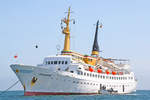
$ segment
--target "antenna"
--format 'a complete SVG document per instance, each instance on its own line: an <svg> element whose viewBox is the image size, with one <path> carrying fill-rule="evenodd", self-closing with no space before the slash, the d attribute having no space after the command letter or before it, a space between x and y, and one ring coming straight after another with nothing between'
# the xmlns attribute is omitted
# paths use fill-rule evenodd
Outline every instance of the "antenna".
<svg viewBox="0 0 150 100"><path fill-rule="evenodd" d="M64 49L63 50L64 52L69 51L70 51L70 24L69 26L70 22L74 22L72 23L75 24L75 20L74 19L70 19L70 15L71 11L70 10L70 6L67 13L67 16L61 20L61 26L62 32L65 36L64 45Z"/></svg>
<svg viewBox="0 0 150 100"><path fill-rule="evenodd" d="M64 28L64 24L68 23L67 22L67 18L66 17L62 19L61 18L61 23L60 23L62 31ZM75 20L76 19L70 19L69 22L72 22L74 25L76 23ZM75 12L72 11L68 11L63 13L70 13L68 14L73 13ZM71 8L70 6L69 9Z"/></svg>

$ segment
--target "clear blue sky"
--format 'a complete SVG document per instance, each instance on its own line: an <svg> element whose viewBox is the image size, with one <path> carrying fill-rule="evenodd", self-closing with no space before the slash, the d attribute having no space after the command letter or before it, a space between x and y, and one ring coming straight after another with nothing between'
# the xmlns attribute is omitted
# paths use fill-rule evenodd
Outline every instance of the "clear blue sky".
<svg viewBox="0 0 150 100"><path fill-rule="evenodd" d="M100 49L104 51L100 55L104 57L121 58L130 59L131 68L135 73L138 79L138 85L137 89L150 89L150 82L149 78L150 74L150 18L150 1L148 0L1 0L0 3L0 83L0 91L5 89L16 81L17 79L15 75L10 68L9 65L16 62L13 57L16 54L18 54L18 58L17 62L23 64L31 65L35 65L42 62L44 57L48 55L53 55L57 53L56 46L57 44L61 45L61 49L63 48L63 44L64 36L61 32L60 25L60 21L65 15L64 11L67 11L68 7L71 6L71 10L75 12L70 16L76 20L76 24L71 26L71 46L72 50L85 54L90 54L94 36L95 29L94 25L98 19L102 19L103 25L103 29L99 33L99 41ZM21 85L19 84L12 89L22 89ZM33 48L35 44L39 45L38 49Z"/></svg>

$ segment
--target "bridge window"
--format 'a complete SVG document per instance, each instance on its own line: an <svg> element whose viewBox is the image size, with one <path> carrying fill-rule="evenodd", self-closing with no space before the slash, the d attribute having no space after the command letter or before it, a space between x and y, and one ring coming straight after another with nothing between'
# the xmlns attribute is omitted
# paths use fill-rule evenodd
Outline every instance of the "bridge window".
<svg viewBox="0 0 150 100"><path fill-rule="evenodd" d="M53 61L51 61L51 64L53 64Z"/></svg>
<svg viewBox="0 0 150 100"><path fill-rule="evenodd" d="M54 64L57 64L57 61L54 61Z"/></svg>
<svg viewBox="0 0 150 100"><path fill-rule="evenodd" d="M66 64L69 62L65 61L65 65Z"/></svg>
<svg viewBox="0 0 150 100"><path fill-rule="evenodd" d="M60 64L61 64L61 61L57 62Z"/></svg>

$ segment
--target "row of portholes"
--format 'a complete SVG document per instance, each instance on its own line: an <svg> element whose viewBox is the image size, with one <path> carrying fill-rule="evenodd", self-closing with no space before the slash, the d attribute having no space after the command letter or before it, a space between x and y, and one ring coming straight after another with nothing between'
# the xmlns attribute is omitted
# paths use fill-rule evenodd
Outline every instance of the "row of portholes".
<svg viewBox="0 0 150 100"><path fill-rule="evenodd" d="M92 72L87 73L87 72L78 71L77 73L78 75L82 75L92 77L104 79L108 79L117 80L128 80L126 79L132 80L133 78L134 77L130 77L126 78L128 77L124 77L110 76L106 76L92 73Z"/></svg>
<svg viewBox="0 0 150 100"><path fill-rule="evenodd" d="M98 86L98 84L94 83L85 82L74 81L72 82L78 84L82 84L93 85Z"/></svg>

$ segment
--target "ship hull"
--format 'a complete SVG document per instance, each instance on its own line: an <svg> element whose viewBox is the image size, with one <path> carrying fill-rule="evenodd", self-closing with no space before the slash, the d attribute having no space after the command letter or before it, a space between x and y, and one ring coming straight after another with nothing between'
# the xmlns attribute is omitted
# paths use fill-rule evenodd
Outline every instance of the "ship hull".
<svg viewBox="0 0 150 100"><path fill-rule="evenodd" d="M14 64L16 65L11 65L12 70L14 71L21 83L24 88L24 95L28 96L37 95L88 95L99 94L100 88L100 84L104 84L109 83L102 80L100 80L85 78L73 73L62 71L55 70L47 68L41 68L34 66L30 66L22 65ZM119 92L117 93L120 94L130 93L135 90L136 86L136 83L129 82L129 84L132 84L132 87L126 88L126 89L122 91L122 87L119 87L115 89ZM116 83L112 82L111 84L115 84L118 85L121 83ZM127 81L126 84L128 84Z"/></svg>
<svg viewBox="0 0 150 100"><path fill-rule="evenodd" d="M43 95L95 95L99 93L71 93L67 92L69 93L63 92L25 92L24 95L26 96L30 96Z"/></svg>

